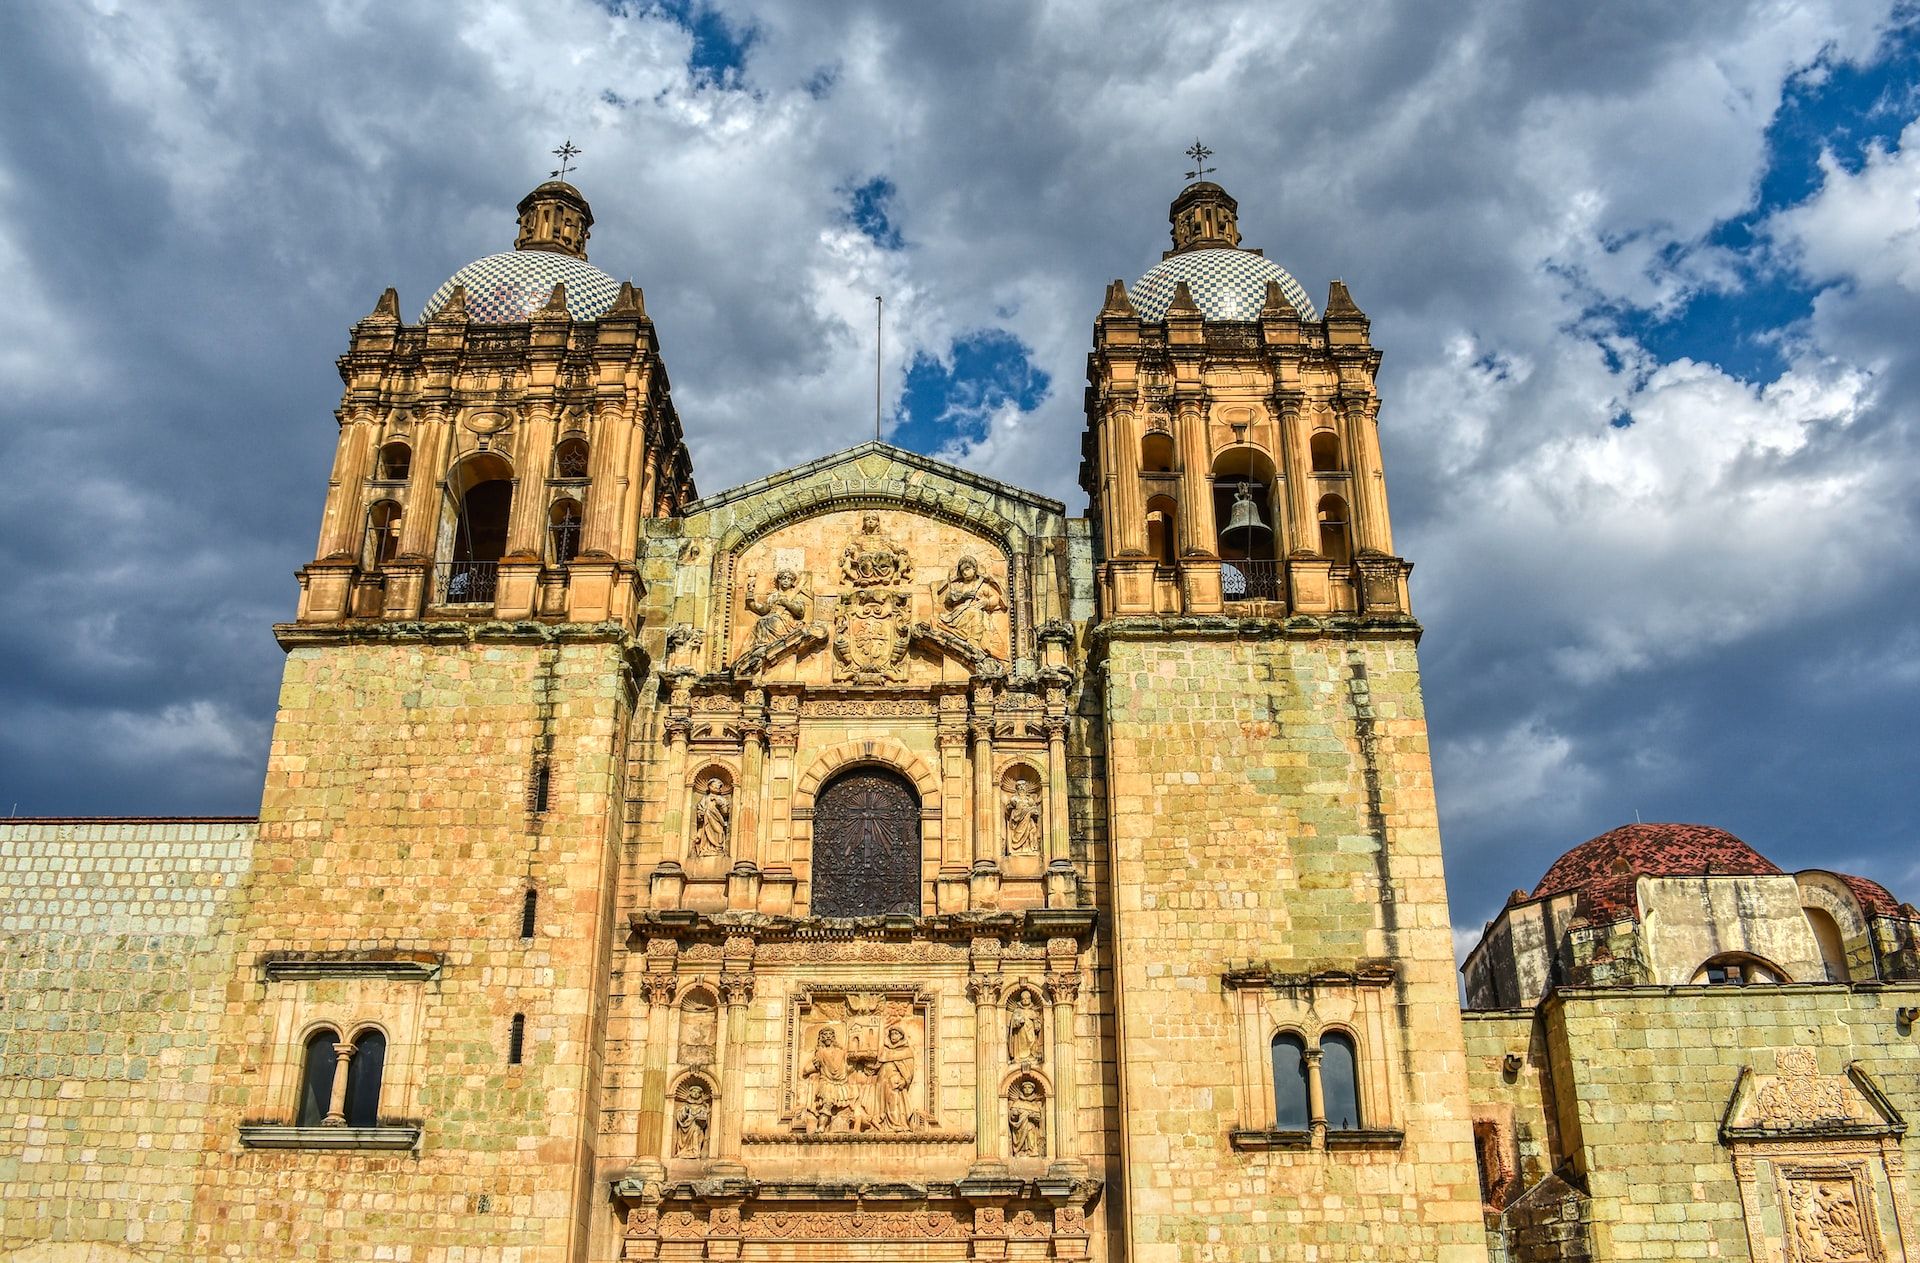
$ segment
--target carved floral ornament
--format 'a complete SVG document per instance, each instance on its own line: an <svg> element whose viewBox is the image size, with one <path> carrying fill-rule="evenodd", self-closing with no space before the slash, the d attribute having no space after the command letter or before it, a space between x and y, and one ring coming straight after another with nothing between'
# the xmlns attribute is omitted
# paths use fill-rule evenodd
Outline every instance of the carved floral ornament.
<svg viewBox="0 0 1920 1263"><path fill-rule="evenodd" d="M1050 1218L1046 1209L1023 1208L1010 1212L999 1206L962 1207L903 1210L759 1210L743 1215L737 1207L715 1207L707 1219L692 1211L674 1210L663 1213L656 1204L637 1205L627 1212L624 1235L628 1239L696 1240L713 1236L739 1236L752 1240L789 1241L884 1241L963 1240L976 1237L1042 1240L1055 1236L1075 1237L1087 1235L1085 1210L1071 1205L1053 1208Z"/></svg>

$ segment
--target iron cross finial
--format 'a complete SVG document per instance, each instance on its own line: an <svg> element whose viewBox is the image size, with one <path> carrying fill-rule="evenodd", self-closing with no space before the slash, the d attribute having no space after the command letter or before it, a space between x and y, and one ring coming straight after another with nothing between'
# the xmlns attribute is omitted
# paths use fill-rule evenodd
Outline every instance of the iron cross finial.
<svg viewBox="0 0 1920 1263"><path fill-rule="evenodd" d="M1185 178L1191 181L1199 179L1205 175L1213 172L1217 169L1204 164L1214 153L1197 139L1193 145L1183 152L1192 160L1195 169L1187 172Z"/></svg>
<svg viewBox="0 0 1920 1263"><path fill-rule="evenodd" d="M551 151L554 155L561 158L562 164L560 168L550 172L551 177L563 178L571 168L571 160L584 151L572 145L569 137L560 147Z"/></svg>

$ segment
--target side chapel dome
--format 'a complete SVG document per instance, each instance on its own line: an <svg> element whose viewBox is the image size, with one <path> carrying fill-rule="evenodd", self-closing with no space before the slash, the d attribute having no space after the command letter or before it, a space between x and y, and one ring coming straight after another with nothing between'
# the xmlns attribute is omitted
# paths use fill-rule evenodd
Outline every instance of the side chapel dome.
<svg viewBox="0 0 1920 1263"><path fill-rule="evenodd" d="M587 261L585 246L593 219L589 205L577 189L567 182L552 179L536 188L518 204L519 228L514 250L489 255L465 265L432 293L420 317L424 323L442 309L457 286L465 286L467 316L476 323L505 323L525 321L548 302L555 284L565 283L568 315L575 320L594 320L605 314L617 298L621 283Z"/></svg>

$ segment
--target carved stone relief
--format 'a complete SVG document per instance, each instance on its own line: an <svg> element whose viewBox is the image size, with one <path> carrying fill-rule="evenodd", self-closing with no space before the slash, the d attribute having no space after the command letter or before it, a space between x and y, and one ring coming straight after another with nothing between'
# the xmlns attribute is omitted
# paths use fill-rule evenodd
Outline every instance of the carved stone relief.
<svg viewBox="0 0 1920 1263"><path fill-rule="evenodd" d="M1780 1195L1791 1263L1881 1263L1885 1256L1873 1214L1872 1193L1864 1171L1857 1166L1836 1164L1816 1166L1784 1166L1780 1172Z"/></svg>
<svg viewBox="0 0 1920 1263"><path fill-rule="evenodd" d="M1782 1128L1855 1121L1861 1116L1862 1101L1845 1078L1819 1075L1814 1051L1806 1048L1786 1048L1777 1053L1777 1074L1762 1080L1755 1093L1752 1122L1765 1127Z"/></svg>
<svg viewBox="0 0 1920 1263"><path fill-rule="evenodd" d="M725 779L716 775L704 778L697 792L695 801L692 852L695 857L725 856L729 850L732 815L732 789Z"/></svg>
<svg viewBox="0 0 1920 1263"><path fill-rule="evenodd" d="M1022 1077L1014 1085L1008 1096L1007 1121L1009 1136L1009 1153L1015 1158L1041 1158L1046 1156L1045 1119L1046 1101L1038 1083L1030 1077Z"/></svg>
<svg viewBox="0 0 1920 1263"><path fill-rule="evenodd" d="M1040 784L1037 777L1024 766L1009 772L1002 784L1002 814L1005 837L1005 853L1010 856L1033 856L1041 853L1041 822L1043 807Z"/></svg>
<svg viewBox="0 0 1920 1263"><path fill-rule="evenodd" d="M686 1066L710 1066L715 1060L716 1011L713 1003L704 992L695 991L681 1005L679 1032L679 1061Z"/></svg>
<svg viewBox="0 0 1920 1263"><path fill-rule="evenodd" d="M789 634L806 621L811 599L801 584L801 577L792 570L783 568L775 576L773 588L763 597L758 594L758 578L753 575L747 576L744 603L749 612L757 616L752 633L752 645L757 648L768 645Z"/></svg>
<svg viewBox="0 0 1920 1263"><path fill-rule="evenodd" d="M853 989L802 993L791 1007L789 1119L793 1131L805 1135L834 1135L852 1133L903 1134L932 1131L937 1127L927 1098L933 1061L927 1038L931 1028L929 1000L913 992Z"/></svg>
<svg viewBox="0 0 1920 1263"><path fill-rule="evenodd" d="M991 652L989 648L994 642L999 618L1007 609L1005 595L998 583L982 572L975 558L969 555L958 558L950 577L938 584L935 593L938 602L940 625L976 647Z"/></svg>
<svg viewBox="0 0 1920 1263"><path fill-rule="evenodd" d="M675 1096L672 1155L677 1158L700 1158L706 1156L709 1132L712 1120L712 1093L705 1083L696 1079L689 1079Z"/></svg>
<svg viewBox="0 0 1920 1263"><path fill-rule="evenodd" d="M832 642L835 680L864 684L897 683L907 679L903 667L910 640L911 603L907 584L911 582L914 567L906 553L881 531L879 514L863 514L861 529L841 551L840 568L847 587L835 608Z"/></svg>

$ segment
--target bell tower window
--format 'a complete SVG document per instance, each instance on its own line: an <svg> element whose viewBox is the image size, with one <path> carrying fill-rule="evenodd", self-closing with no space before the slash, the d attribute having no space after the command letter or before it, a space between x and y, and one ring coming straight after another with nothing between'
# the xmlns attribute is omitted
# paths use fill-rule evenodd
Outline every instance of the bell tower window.
<svg viewBox="0 0 1920 1263"><path fill-rule="evenodd" d="M396 440L387 443L381 447L377 464L377 478L381 481L405 481L410 476L411 462L411 451L407 443Z"/></svg>
<svg viewBox="0 0 1920 1263"><path fill-rule="evenodd" d="M1350 565L1352 560L1349 516L1345 501L1337 495L1327 495L1320 500L1317 513L1321 554L1340 566Z"/></svg>
<svg viewBox="0 0 1920 1263"><path fill-rule="evenodd" d="M583 438L569 438L560 443L555 449L554 460L554 478L564 480L578 480L587 478L589 466L589 446Z"/></svg>
<svg viewBox="0 0 1920 1263"><path fill-rule="evenodd" d="M565 565L574 560L579 553L582 522L582 510L578 500L562 499L553 504L549 512L552 558L555 565Z"/></svg>
<svg viewBox="0 0 1920 1263"><path fill-rule="evenodd" d="M445 512L449 520L443 522L444 560L439 568L440 600L448 605L493 603L500 559L505 552L509 514L513 493L512 470L505 460L491 453L481 453L460 463L448 479Z"/></svg>
<svg viewBox="0 0 1920 1263"><path fill-rule="evenodd" d="M1342 468L1338 436L1328 429L1314 432L1309 441L1311 470L1316 473L1339 472Z"/></svg>
<svg viewBox="0 0 1920 1263"><path fill-rule="evenodd" d="M1167 496L1156 496L1148 501L1146 507L1146 540L1148 553L1159 564L1169 566L1174 564L1176 543L1175 533L1176 509L1174 500Z"/></svg>
<svg viewBox="0 0 1920 1263"><path fill-rule="evenodd" d="M402 506L392 500L382 500L371 506L368 516L365 565L368 570L378 571L391 561L398 549L403 512Z"/></svg>

